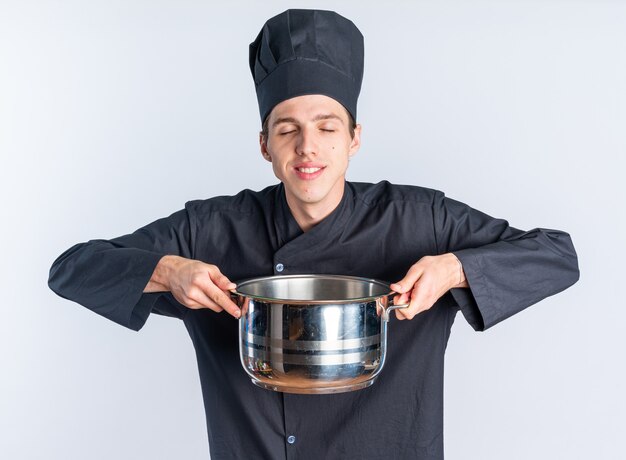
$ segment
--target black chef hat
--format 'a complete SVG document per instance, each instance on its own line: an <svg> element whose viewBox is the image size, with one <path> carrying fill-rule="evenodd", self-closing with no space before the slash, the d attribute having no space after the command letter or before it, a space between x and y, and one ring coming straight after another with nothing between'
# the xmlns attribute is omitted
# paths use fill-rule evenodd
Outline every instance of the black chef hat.
<svg viewBox="0 0 626 460"><path fill-rule="evenodd" d="M356 120L357 101L361 86L363 74L364 53L363 36L355 25L349 20L332 11L293 9L284 12L268 20L249 49L249 64L254 79L261 118L262 122L278 103L293 97L310 94L320 94L328 96L340 102Z"/></svg>

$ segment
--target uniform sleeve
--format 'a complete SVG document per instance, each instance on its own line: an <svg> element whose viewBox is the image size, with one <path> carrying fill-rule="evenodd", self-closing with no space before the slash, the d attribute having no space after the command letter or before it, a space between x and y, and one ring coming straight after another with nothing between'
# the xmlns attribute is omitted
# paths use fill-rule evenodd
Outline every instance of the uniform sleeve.
<svg viewBox="0 0 626 460"><path fill-rule="evenodd" d="M156 221L130 234L110 240L93 240L75 245L59 256L54 262L50 270L48 283L50 288L61 297L77 302L98 314L128 328L137 331L143 326L151 312L183 319L188 309L176 301L170 293L154 293L144 294L143 291L160 259L165 255L179 255L185 257L191 257L190 243L191 235L190 223L187 210L182 210L168 217Z"/></svg>
<svg viewBox="0 0 626 460"><path fill-rule="evenodd" d="M435 235L440 253L453 252L462 263L470 289L452 289L451 293L467 320L475 330L484 330L549 296L565 290L579 279L577 256L569 234L562 231L540 228L524 231L511 227L506 220L493 218L462 203L445 197L438 191L434 200Z"/></svg>

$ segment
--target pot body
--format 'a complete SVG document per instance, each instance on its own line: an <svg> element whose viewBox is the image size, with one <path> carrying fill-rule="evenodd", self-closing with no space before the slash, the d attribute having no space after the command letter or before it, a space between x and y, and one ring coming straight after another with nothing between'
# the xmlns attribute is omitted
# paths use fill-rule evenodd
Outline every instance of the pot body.
<svg viewBox="0 0 626 460"><path fill-rule="evenodd" d="M239 326L240 356L243 367L255 385L275 391L316 394L344 392L364 388L372 384L382 368L385 360L390 291L388 285L380 281L361 278L325 275L288 275L253 279L239 283L234 297L242 310Z"/></svg>

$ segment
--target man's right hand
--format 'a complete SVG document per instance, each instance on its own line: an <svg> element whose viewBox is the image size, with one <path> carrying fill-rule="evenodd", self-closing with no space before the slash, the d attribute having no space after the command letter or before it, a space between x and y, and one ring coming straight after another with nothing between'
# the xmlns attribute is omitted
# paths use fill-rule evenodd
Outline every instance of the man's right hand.
<svg viewBox="0 0 626 460"><path fill-rule="evenodd" d="M168 255L161 258L143 292L147 293L169 291L177 301L191 309L208 308L216 312L225 310L235 318L239 318L241 314L240 310L230 297L229 290L235 289L236 285L220 272L217 266L190 259L172 255Z"/></svg>

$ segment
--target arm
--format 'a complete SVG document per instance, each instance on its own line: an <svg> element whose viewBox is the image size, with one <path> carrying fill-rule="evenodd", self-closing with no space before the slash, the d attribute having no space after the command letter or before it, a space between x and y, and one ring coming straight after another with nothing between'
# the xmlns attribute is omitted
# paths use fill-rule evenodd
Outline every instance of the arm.
<svg viewBox="0 0 626 460"><path fill-rule="evenodd" d="M188 309L176 299L169 282L169 274L177 271L168 270L167 261L161 262L166 255L177 255L186 260L192 257L190 224L187 210L182 210L166 218L158 220L130 234L110 240L94 240L76 245L64 252L52 265L48 283L51 289L62 297L72 300L117 323L137 331L145 324L150 312L181 318L187 314Z"/></svg>
<svg viewBox="0 0 626 460"><path fill-rule="evenodd" d="M428 258L418 261L420 270L411 269L405 278L399 282L399 294L411 293L411 305L406 313L410 315L428 308L440 297L435 298L430 305L417 305L419 291L422 284L432 293L429 300L450 290L469 323L477 330L484 330L531 305L572 285L578 280L579 274L576 254L569 235L562 231L537 228L526 232L510 227L506 221L493 218L462 203L446 198L439 192L434 196L433 207L434 231L440 256L433 257L436 261L426 264ZM463 286L451 286L450 276L434 276L438 273L451 273L453 265L450 252L454 254L462 264L464 274L469 289L457 289Z"/></svg>

